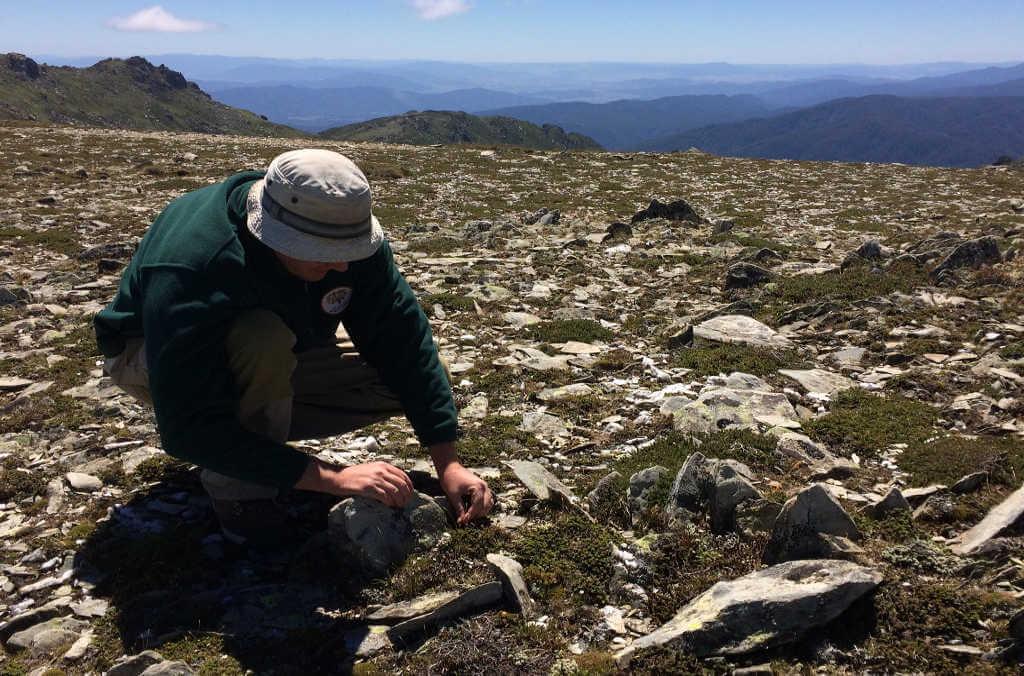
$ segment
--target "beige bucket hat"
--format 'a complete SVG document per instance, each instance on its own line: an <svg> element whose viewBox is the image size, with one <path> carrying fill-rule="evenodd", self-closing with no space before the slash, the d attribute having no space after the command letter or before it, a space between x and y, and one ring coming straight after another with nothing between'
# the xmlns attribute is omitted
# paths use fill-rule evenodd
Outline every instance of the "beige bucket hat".
<svg viewBox="0 0 1024 676"><path fill-rule="evenodd" d="M272 161L264 178L256 182L249 191L247 205L247 225L253 236L272 249L295 259L312 262L358 261L372 256L385 238L381 226L372 213L372 193L366 177L354 162L337 152L318 149L303 149L283 153Z"/></svg>

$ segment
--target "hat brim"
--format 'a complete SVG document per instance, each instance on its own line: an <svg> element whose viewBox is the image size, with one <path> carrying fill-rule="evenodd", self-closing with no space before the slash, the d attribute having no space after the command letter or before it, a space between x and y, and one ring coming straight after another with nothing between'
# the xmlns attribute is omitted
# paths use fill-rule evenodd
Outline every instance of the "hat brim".
<svg viewBox="0 0 1024 676"><path fill-rule="evenodd" d="M371 257L378 249L384 239L384 233L376 217L371 215L371 227L366 235L350 239L336 239L305 233L273 218L261 205L265 181L261 179L250 188L247 198L247 227L254 237L270 248L295 259L312 262L353 262Z"/></svg>

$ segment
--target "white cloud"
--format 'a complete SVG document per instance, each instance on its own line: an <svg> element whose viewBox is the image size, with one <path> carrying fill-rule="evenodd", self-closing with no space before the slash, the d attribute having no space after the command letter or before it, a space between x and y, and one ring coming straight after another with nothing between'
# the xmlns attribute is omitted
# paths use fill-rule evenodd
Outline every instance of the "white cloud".
<svg viewBox="0 0 1024 676"><path fill-rule="evenodd" d="M425 20L435 20L462 13L470 10L470 4L465 0L411 0L411 4L415 9L420 17Z"/></svg>
<svg viewBox="0 0 1024 676"><path fill-rule="evenodd" d="M210 31L218 27L215 24L198 20L183 19L175 16L158 5L143 9L127 17L114 17L107 24L120 31L139 32L158 32L181 33Z"/></svg>

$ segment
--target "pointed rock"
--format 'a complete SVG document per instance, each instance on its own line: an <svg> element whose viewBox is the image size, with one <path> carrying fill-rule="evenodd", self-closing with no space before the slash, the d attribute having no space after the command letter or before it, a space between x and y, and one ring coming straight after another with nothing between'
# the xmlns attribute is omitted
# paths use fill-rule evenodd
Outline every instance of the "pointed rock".
<svg viewBox="0 0 1024 676"><path fill-rule="evenodd" d="M518 561L502 554L490 553L485 557L502 583L505 599L522 614L528 618L533 614L534 604L523 576L523 567Z"/></svg>
<svg viewBox="0 0 1024 676"><path fill-rule="evenodd" d="M786 502L777 520L771 537L764 551L763 560L770 564L799 559L827 557L843 553L834 546L836 542L819 536L824 535L859 540L861 535L852 519L833 496L820 484L813 484Z"/></svg>
<svg viewBox="0 0 1024 676"><path fill-rule="evenodd" d="M899 512L911 512L911 506L902 493L899 488L893 487L882 499L868 506L866 510L874 519L882 519Z"/></svg>

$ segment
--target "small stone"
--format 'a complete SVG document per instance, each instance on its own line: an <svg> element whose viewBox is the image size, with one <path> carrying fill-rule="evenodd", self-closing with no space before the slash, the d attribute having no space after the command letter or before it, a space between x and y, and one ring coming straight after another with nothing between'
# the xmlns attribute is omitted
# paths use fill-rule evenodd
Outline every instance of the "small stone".
<svg viewBox="0 0 1024 676"><path fill-rule="evenodd" d="M365 616L366 620L377 623L390 623L402 621L431 612L456 599L460 593L453 591L429 594L407 601L387 605Z"/></svg>
<svg viewBox="0 0 1024 676"><path fill-rule="evenodd" d="M911 506L902 493L899 488L893 487L882 499L868 506L866 510L874 519L882 519L898 512L911 512Z"/></svg>
<svg viewBox="0 0 1024 676"><path fill-rule="evenodd" d="M510 468L515 476L519 479L535 497L542 501L563 501L569 503L575 503L576 499L571 489L563 483L548 470L536 462L517 460L503 463Z"/></svg>
<svg viewBox="0 0 1024 676"><path fill-rule="evenodd" d="M65 653L62 659L66 662L74 663L82 659L87 653L93 642L94 636L92 630L87 630L77 639Z"/></svg>
<svg viewBox="0 0 1024 676"><path fill-rule="evenodd" d="M820 393L828 395L833 395L839 392L856 387L856 383L844 376L821 369L799 370L780 369L779 374L794 380L806 391L812 393Z"/></svg>
<svg viewBox="0 0 1024 676"><path fill-rule="evenodd" d="M950 488L953 493L964 494L976 491L988 480L988 472L982 471L966 475L954 483Z"/></svg>
<svg viewBox="0 0 1024 676"><path fill-rule="evenodd" d="M732 265L728 268L725 279L724 286L725 290L747 288L771 281L775 277L769 270L751 263L741 262Z"/></svg>
<svg viewBox="0 0 1024 676"><path fill-rule="evenodd" d="M600 479L593 490L587 494L585 500L591 512L598 510L606 506L614 507L616 502L621 502L621 497L616 487L622 478L621 474L617 471L613 471Z"/></svg>
<svg viewBox="0 0 1024 676"><path fill-rule="evenodd" d="M584 383L577 383L555 388L550 388L543 390L537 394L537 398L541 401L546 402L553 402L575 397L581 397L593 394L594 390L588 385Z"/></svg>
<svg viewBox="0 0 1024 676"><path fill-rule="evenodd" d="M70 486L75 490L83 492L95 492L101 490L103 486L102 480L95 476L78 472L68 472L65 476Z"/></svg>
<svg viewBox="0 0 1024 676"><path fill-rule="evenodd" d="M490 582L465 591L448 603L427 614L402 622L388 630L388 635L392 643L399 645L406 643L409 638L420 634L426 630L493 606L504 598L504 590L501 582Z"/></svg>
<svg viewBox="0 0 1024 676"><path fill-rule="evenodd" d="M790 341L766 325L750 317L743 315L726 315L712 318L700 324L694 328L694 336L715 342L745 344L756 346L773 347L791 347Z"/></svg>
<svg viewBox="0 0 1024 676"><path fill-rule="evenodd" d="M8 392L21 390L33 384L34 381L18 377L3 376L5 377L0 377L0 391Z"/></svg>
<svg viewBox="0 0 1024 676"><path fill-rule="evenodd" d="M192 676L195 672L185 663L181 661L164 661L147 668L140 676Z"/></svg>
<svg viewBox="0 0 1024 676"><path fill-rule="evenodd" d="M632 225L648 220L659 218L674 221L683 221L698 225L707 222L685 200L678 200L668 203L664 203L654 198L647 208L636 213L631 220Z"/></svg>

